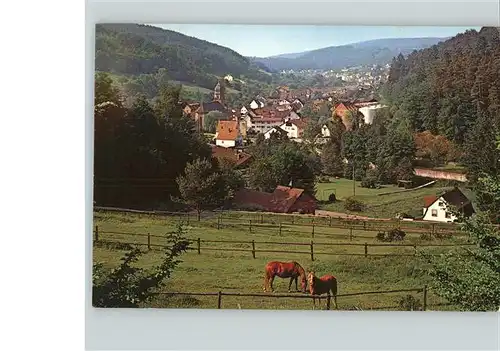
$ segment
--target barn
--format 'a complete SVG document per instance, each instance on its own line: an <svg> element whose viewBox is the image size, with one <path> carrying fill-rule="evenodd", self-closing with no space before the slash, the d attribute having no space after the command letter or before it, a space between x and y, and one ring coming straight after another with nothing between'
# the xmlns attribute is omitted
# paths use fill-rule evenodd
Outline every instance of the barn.
<svg viewBox="0 0 500 351"><path fill-rule="evenodd" d="M264 192L248 189L242 189L237 192L233 200L233 206L240 209L252 210L256 210L279 213L293 213L295 212L307 214L315 214L317 207L317 202L315 198L304 191L304 189L282 186L278 186L273 193Z"/></svg>

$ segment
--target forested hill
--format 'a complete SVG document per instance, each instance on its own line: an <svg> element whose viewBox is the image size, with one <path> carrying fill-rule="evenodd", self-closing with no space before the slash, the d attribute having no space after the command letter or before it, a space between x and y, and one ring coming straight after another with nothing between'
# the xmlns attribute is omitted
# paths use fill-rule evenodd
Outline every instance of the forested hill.
<svg viewBox="0 0 500 351"><path fill-rule="evenodd" d="M500 33L497 28L485 27L478 32L474 30L467 31L435 46L410 54L406 59L401 55L393 59L388 81L383 93L390 104L399 108L396 113L407 118L415 131L429 130L434 133L443 135L459 144L463 144L477 119L481 116L488 120L491 127L500 128Z"/></svg>
<svg viewBox="0 0 500 351"><path fill-rule="evenodd" d="M264 64L272 70L281 70L324 69L337 69L351 66L381 64L385 64L390 62L392 58L400 53L407 55L416 50L429 47L447 39L443 38L391 38L389 39L380 39L356 43L349 45L335 46L299 53L262 58L252 58L255 62L259 62Z"/></svg>
<svg viewBox="0 0 500 351"><path fill-rule="evenodd" d="M154 74L161 68L165 68L170 79L212 89L216 83L216 78L230 73L235 77L244 76L249 79L264 81L272 79L255 64L231 49L202 40L175 32L147 25L131 24L97 24L96 29L96 57L95 62L96 70L127 75Z"/></svg>

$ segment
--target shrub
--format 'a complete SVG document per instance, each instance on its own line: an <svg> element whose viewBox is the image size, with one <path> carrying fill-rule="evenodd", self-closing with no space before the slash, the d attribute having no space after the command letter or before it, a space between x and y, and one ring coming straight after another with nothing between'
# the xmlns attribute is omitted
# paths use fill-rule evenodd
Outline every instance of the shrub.
<svg viewBox="0 0 500 351"><path fill-rule="evenodd" d="M358 200L353 197L350 197L345 200L344 205L345 209L351 211L358 212L363 211L365 206L364 205L361 201Z"/></svg>
<svg viewBox="0 0 500 351"><path fill-rule="evenodd" d="M417 299L411 295L406 295L406 296L400 299L399 302L399 306L402 310L407 311L417 311L422 310L422 305L419 299Z"/></svg>
<svg viewBox="0 0 500 351"><path fill-rule="evenodd" d="M405 232L398 228L394 228L387 233L388 241L400 241L404 240L405 234L406 236Z"/></svg>
<svg viewBox="0 0 500 351"><path fill-rule="evenodd" d="M328 198L328 201L331 203L335 203L336 201L336 195L333 193L331 193Z"/></svg>
<svg viewBox="0 0 500 351"><path fill-rule="evenodd" d="M375 178L369 177L364 177L362 181L361 182L361 186L365 188L375 189L377 185L377 182Z"/></svg>
<svg viewBox="0 0 500 351"><path fill-rule="evenodd" d="M395 228L387 232L380 232L376 235L376 239L380 241L390 242L395 241L400 241L404 240L405 234L406 236L405 232L398 228Z"/></svg>

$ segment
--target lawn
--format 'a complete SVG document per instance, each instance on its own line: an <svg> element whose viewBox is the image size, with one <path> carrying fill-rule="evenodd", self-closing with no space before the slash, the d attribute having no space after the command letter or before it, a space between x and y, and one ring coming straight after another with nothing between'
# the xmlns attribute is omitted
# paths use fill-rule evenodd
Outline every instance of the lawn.
<svg viewBox="0 0 500 351"><path fill-rule="evenodd" d="M232 292L263 293L263 268L269 260L297 260L307 270L315 270L318 275L330 273L335 275L339 282L339 294L382 290L420 288L429 283L426 264L419 257L406 256L373 257L338 255L349 253L363 253L363 246L332 246L318 247L313 262L308 254L275 253L257 252L255 259L250 252L224 250L213 251L208 248L252 248L248 241L311 243L311 227L295 225L284 225L280 234L275 225L263 224L253 224L252 229L236 221L224 220L218 230L216 217L208 217L199 222L191 218L188 226L184 217L185 230L189 239L202 239L201 252L189 251L181 257L183 261L175 271L165 291L196 292ZM99 239L125 242L146 243L148 237L130 236L108 233L141 233L154 235L151 244L165 243L161 236L175 228L181 220L177 218L145 215L95 212L94 220L99 229ZM222 308L277 309L312 309L312 301L304 299L273 299L258 297L223 297ZM409 293L398 293L347 297L338 297L339 309L378 309L397 308L399 300ZM376 244L375 232L353 231L353 238L350 242L348 230L318 226L315 230L314 242ZM178 297L169 299L161 296L146 307L183 307L216 308L217 297ZM125 251L117 249L115 245L102 243L94 245L94 260L102 262L109 268L116 266ZM267 244L257 243L256 250L275 250L308 251L308 246ZM162 256L161 250L150 250L141 258L139 265L146 268L158 263ZM370 253L382 254L387 253L400 254L413 252L411 247L370 247ZM404 242L419 245L429 243L416 234L408 234ZM444 309L433 305L444 302L434 295L431 290L428 295L429 309ZM274 285L276 292L286 293L288 281L277 278ZM204 243L203 240L224 240L243 241L247 243ZM422 250L439 252L447 248L422 248ZM414 297L422 301L422 293L412 293ZM447 243L459 242L459 239L449 239ZM432 241L439 244L443 241Z"/></svg>
<svg viewBox="0 0 500 351"><path fill-rule="evenodd" d="M370 189L361 187L361 182L356 182L356 198L364 203L366 206L365 210L361 212L352 212L345 210L343 200L353 195L353 181L346 179L339 179L329 183L318 183L316 194L319 200L326 201L330 193L335 193L338 201L332 204L324 204L319 207L324 210L347 213L376 218L394 218L396 214L404 212L416 216L422 216L423 202L424 196L439 194L451 188L442 186L437 183L431 186L413 191L399 192L403 189L393 185L387 185L383 186L379 189Z"/></svg>

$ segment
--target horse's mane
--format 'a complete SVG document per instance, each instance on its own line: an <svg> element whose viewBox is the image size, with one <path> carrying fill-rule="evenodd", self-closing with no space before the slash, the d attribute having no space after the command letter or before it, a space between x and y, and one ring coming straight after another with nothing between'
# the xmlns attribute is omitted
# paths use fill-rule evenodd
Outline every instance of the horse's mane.
<svg viewBox="0 0 500 351"><path fill-rule="evenodd" d="M296 266L299 273L301 277L306 275L304 268L297 262L296 261L292 261L292 263Z"/></svg>

